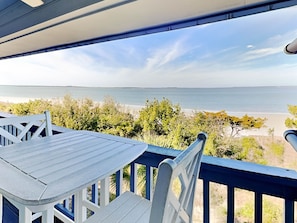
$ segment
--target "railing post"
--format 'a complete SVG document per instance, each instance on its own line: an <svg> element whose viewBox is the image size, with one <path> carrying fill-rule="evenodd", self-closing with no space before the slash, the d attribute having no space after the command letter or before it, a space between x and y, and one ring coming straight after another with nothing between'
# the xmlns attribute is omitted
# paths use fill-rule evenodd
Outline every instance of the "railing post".
<svg viewBox="0 0 297 223"><path fill-rule="evenodd" d="M285 205L284 218L284 222L287 223L294 223L294 201L286 199L285 200Z"/></svg>
<svg viewBox="0 0 297 223"><path fill-rule="evenodd" d="M262 223L262 217L263 201L262 203L263 199L263 195L261 193L255 192L255 223Z"/></svg>
<svg viewBox="0 0 297 223"><path fill-rule="evenodd" d="M209 199L210 194L209 185L209 181L207 180L203 180L203 222L205 223L209 223L210 221L210 203Z"/></svg>
<svg viewBox="0 0 297 223"><path fill-rule="evenodd" d="M234 221L234 187L232 186L228 186L227 189L228 189L227 194L227 223L233 223Z"/></svg>

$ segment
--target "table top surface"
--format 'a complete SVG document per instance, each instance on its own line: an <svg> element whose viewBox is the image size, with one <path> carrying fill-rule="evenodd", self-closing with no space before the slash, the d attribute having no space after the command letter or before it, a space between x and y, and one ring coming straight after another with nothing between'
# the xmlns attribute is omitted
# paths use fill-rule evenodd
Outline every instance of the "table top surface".
<svg viewBox="0 0 297 223"><path fill-rule="evenodd" d="M21 204L30 206L41 205L55 202L65 198L93 183L109 176L133 161L146 150L147 144L121 137L86 131L71 131L69 132L24 142L3 147L0 150L0 193Z"/></svg>

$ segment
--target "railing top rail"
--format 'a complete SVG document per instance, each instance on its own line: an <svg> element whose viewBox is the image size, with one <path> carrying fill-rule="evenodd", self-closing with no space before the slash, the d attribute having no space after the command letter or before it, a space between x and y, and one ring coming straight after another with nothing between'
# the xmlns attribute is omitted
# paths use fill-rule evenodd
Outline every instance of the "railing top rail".
<svg viewBox="0 0 297 223"><path fill-rule="evenodd" d="M243 189L259 193L287 199L292 200L297 200L297 172L294 170L285 169L276 167L261 165L247 162L204 156L202 162L200 178L208 181Z"/></svg>
<svg viewBox="0 0 297 223"><path fill-rule="evenodd" d="M256 173L260 175L266 175L278 177L282 178L287 179L297 180L297 172L294 170L277 167L272 166L268 166L254 163L236 160L221 158L214 157L208 156L204 156L202 160L202 162L207 164L208 165L213 165L214 167L227 168L231 170L234 170L244 172Z"/></svg>
<svg viewBox="0 0 297 223"><path fill-rule="evenodd" d="M204 180L243 189L260 193L293 200L297 200L297 172L293 170L270 166L267 166L254 163L229 159L207 156L203 156L201 165L200 178ZM173 158L179 154L179 150L157 147L149 145L149 147L145 153L141 157L136 160L136 163L146 164L155 167L165 158L169 156Z"/></svg>
<svg viewBox="0 0 297 223"><path fill-rule="evenodd" d="M211 165L218 168L226 168L244 172L256 173L262 175L266 175L284 178L288 179L297 180L297 173L295 170L280 168L281 167L268 166L254 163L250 162L236 160L224 158L221 158L209 156L204 155L201 162L209 166ZM149 145L148 149L145 152L154 153L155 155L175 157L182 151L173 149L160 147L151 145ZM296 155L296 160L297 158L297 153Z"/></svg>

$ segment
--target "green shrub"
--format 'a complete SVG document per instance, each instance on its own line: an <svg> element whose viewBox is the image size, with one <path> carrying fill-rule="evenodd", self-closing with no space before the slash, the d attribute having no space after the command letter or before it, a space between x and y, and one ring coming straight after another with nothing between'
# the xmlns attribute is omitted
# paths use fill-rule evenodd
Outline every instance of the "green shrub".
<svg viewBox="0 0 297 223"><path fill-rule="evenodd" d="M263 223L277 223L282 222L282 216L283 216L281 211L280 206L264 198L263 201ZM254 222L254 202L252 201L248 201L244 206L240 208L236 211L236 215L238 219L239 222Z"/></svg>
<svg viewBox="0 0 297 223"><path fill-rule="evenodd" d="M284 144L282 143L278 143L274 142L270 144L270 148L272 152L275 156L282 157L284 154Z"/></svg>

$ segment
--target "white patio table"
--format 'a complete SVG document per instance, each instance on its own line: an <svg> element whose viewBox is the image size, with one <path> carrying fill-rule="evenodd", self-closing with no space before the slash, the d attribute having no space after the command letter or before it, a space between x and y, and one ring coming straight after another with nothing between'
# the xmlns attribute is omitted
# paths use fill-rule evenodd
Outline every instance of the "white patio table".
<svg viewBox="0 0 297 223"><path fill-rule="evenodd" d="M121 137L86 131L72 131L64 133L11 145L0 148L0 193L19 208L19 222L26 223L32 222L32 212L42 212L42 223L52 223L54 218L54 205L60 201L73 194L80 194L83 189L92 184L106 178L134 160L146 150L147 144Z"/></svg>

